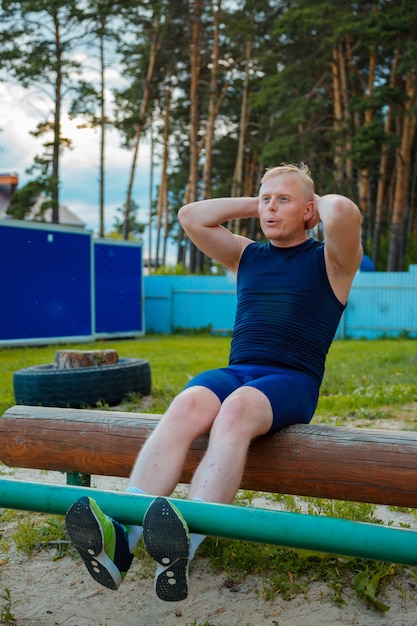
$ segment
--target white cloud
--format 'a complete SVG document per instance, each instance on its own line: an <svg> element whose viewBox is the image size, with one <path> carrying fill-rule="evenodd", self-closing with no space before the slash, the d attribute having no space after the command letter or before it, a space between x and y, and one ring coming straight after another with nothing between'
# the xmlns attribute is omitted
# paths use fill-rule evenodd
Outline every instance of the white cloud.
<svg viewBox="0 0 417 626"><path fill-rule="evenodd" d="M30 178L24 171L32 165L35 155L42 153L43 138L37 139L30 134L45 117L49 106L37 90L24 90L20 85L0 83L0 128L0 171L4 173L13 172L18 174L20 187ZM97 232L99 220L99 146L100 136L98 130L76 127L84 124L83 118L70 120L64 111L62 122L63 135L70 138L73 143L72 149L64 151L61 160L60 177L61 181L60 194L61 202L73 211L86 223L89 228ZM116 131L107 131L105 162L106 171L105 192L105 227L107 231L112 228L117 207L123 206L125 201L132 159L132 152L120 146L120 137ZM136 171L133 198L140 207L140 220L146 221L149 197L150 150L146 140L142 139Z"/></svg>

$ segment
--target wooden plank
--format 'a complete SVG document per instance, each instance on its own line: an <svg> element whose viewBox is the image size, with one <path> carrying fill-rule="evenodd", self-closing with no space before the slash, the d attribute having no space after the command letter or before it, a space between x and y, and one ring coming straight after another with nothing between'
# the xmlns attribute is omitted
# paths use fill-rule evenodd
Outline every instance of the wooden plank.
<svg viewBox="0 0 417 626"><path fill-rule="evenodd" d="M249 452L241 487L253 490L349 500L417 508L417 432L389 431L296 424L272 435L259 438L253 442ZM161 416L106 411L17 406L10 408L0 420L0 460L8 466L125 477L129 475L138 452L157 424ZM181 482L188 483L207 446L207 437L201 437L194 442L187 458Z"/></svg>

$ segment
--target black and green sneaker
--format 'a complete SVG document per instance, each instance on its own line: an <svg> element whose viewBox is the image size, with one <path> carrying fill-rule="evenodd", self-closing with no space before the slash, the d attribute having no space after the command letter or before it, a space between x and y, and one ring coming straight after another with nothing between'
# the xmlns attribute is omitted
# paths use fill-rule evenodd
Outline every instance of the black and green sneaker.
<svg viewBox="0 0 417 626"><path fill-rule="evenodd" d="M147 550L150 555L158 564L155 580L155 590L158 597L165 601L177 601L184 600L188 594L188 577L190 542L188 526L178 509L166 499L158 496L152 503L146 512L143 521L143 539Z"/></svg>
<svg viewBox="0 0 417 626"><path fill-rule="evenodd" d="M66 530L70 538L83 560L91 576L99 583L107 588L115 590L119 587L131 564L133 557L129 549L127 535L127 530L123 525L109 517L101 511L94 499L83 496L72 505L67 512L65 522Z"/></svg>

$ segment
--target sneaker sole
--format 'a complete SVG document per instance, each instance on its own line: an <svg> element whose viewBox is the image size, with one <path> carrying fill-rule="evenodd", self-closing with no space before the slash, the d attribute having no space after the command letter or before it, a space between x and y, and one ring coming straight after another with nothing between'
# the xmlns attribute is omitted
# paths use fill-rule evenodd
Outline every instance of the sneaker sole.
<svg viewBox="0 0 417 626"><path fill-rule="evenodd" d="M170 602L184 600L188 594L188 570L190 545L188 531L184 521L166 499L160 497L155 499L146 512L143 522L143 539L147 550L150 555L158 564L155 580L155 590L158 597L162 600Z"/></svg>
<svg viewBox="0 0 417 626"><path fill-rule="evenodd" d="M117 567L104 551L104 541L101 527L94 513L91 508L88 497L82 497L75 503L70 508L67 512L65 521L66 531L75 547L86 565L88 571L95 581L109 589L116 590L121 583L122 579L121 575Z"/></svg>

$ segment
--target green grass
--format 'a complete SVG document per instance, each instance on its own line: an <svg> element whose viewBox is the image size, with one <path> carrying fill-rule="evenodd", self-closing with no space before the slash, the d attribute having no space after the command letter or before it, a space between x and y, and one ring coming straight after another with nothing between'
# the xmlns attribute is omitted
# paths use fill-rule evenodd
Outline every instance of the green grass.
<svg viewBox="0 0 417 626"><path fill-rule="evenodd" d="M342 421L357 416L395 415L395 410L409 403L417 401L417 344L416 340L405 340L347 341L335 341L329 352L320 398L316 414L321 421L336 416ZM192 376L203 370L226 365L231 338L206 335L151 335L147 337L130 340L108 341L57 346L3 348L0 352L0 415L14 403L13 390L13 372L26 367L53 362L56 349L116 349L121 357L143 358L150 361L152 373L152 399L140 408L149 412L161 412ZM138 398L127 402L132 411L139 402Z"/></svg>
<svg viewBox="0 0 417 626"><path fill-rule="evenodd" d="M170 401L194 375L205 369L222 366L227 362L230 339L208 336L164 336L152 335L148 337L129 340L109 341L53 346L3 348L0 352L0 414L15 403L13 393L13 375L14 371L35 365L53 363L56 350L73 349L87 350L92 349L116 349L120 358L143 358L150 361L152 374L152 406L148 408L148 412L159 412L165 410Z"/></svg>
<svg viewBox="0 0 417 626"><path fill-rule="evenodd" d="M408 430L417 430L415 404L417 400L417 342L409 339L335 342L330 349L319 402L314 421L318 423L378 427L378 421L386 420ZM258 574L262 581L258 593L268 600L279 594L286 600L306 591L310 583L318 579L326 582L336 603L343 604L352 590L370 606L383 612L389 608L379 601L378 594L388 582L405 574L410 578L410 589L415 588L416 569L358 559L338 558L253 543L209 538L202 545L198 555L208 559L213 569L219 569L227 575L231 586L248 574ZM55 351L59 349L117 349L120 358L133 357L150 360L152 374L152 395L145 399L133 395L123 401L120 410L160 413L166 409L172 399L193 376L206 369L225 366L231 338L206 335L149 336L139 339L40 347L10 348L0 350L0 415L13 404L13 372L25 367L53 362ZM376 516L374 505L309 498L302 499L280 494L262 494L286 510L339 517L366 522L380 523ZM25 553L30 553L36 545L60 544L62 537L62 525L50 517L34 528L22 515L13 539ZM251 506L258 493L241 490L237 495L236 505ZM147 555L139 553L138 558L144 560L144 572L150 569L146 562ZM10 609L10 598L4 595L4 612ZM10 512L4 511L0 518L5 521ZM414 516L416 511L407 511Z"/></svg>
<svg viewBox="0 0 417 626"><path fill-rule="evenodd" d="M417 344L415 340L380 340L376 341L357 341L335 342L329 352L325 376L321 388L321 394L316 414L320 418L339 418L339 423L346 423L352 418L394 418L401 407L417 401ZM414 430L417 426L411 417L410 428Z"/></svg>

